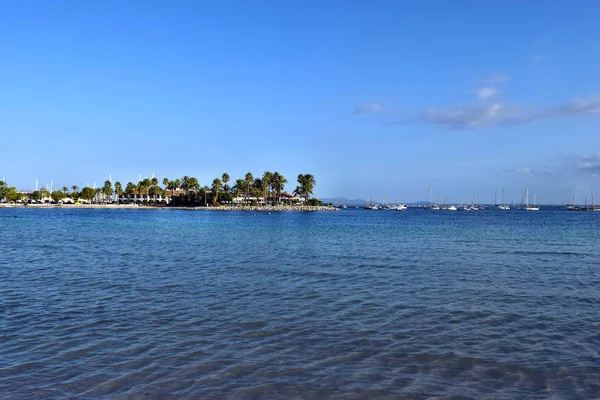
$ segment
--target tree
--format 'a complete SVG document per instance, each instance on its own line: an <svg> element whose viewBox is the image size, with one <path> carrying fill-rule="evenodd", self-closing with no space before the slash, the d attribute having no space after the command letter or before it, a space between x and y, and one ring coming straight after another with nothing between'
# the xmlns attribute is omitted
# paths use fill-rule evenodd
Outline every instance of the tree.
<svg viewBox="0 0 600 400"><path fill-rule="evenodd" d="M62 191L61 190L57 190L53 192L52 192L51 196L54 202L58 203L59 202L65 198L66 198L66 194Z"/></svg>
<svg viewBox="0 0 600 400"><path fill-rule="evenodd" d="M260 178L256 178L253 183L253 190L258 202L258 198L265 193L266 189L266 185L262 179ZM265 199L265 206L266 204L266 197Z"/></svg>
<svg viewBox="0 0 600 400"><path fill-rule="evenodd" d="M112 195L114 192L112 186L112 182L108 180L106 180L102 189L101 189L104 196L104 201L106 201L106 196L112 196Z"/></svg>
<svg viewBox="0 0 600 400"><path fill-rule="evenodd" d="M148 196L150 187L152 187L152 182L150 179L146 178L141 181L138 184L137 188L140 194L144 194L144 196L141 202L148 201Z"/></svg>
<svg viewBox="0 0 600 400"><path fill-rule="evenodd" d="M267 203L267 201L270 197L270 193L272 185L273 173L269 171L265 171L262 179L265 185L265 206Z"/></svg>
<svg viewBox="0 0 600 400"><path fill-rule="evenodd" d="M89 201L93 200L96 195L96 190L90 187L84 187L81 191L80 196L84 199Z"/></svg>
<svg viewBox="0 0 600 400"><path fill-rule="evenodd" d="M285 184L288 183L287 179L282 175L277 172L274 172L272 178L272 182L273 188L276 193L277 202L279 203L281 193L284 189Z"/></svg>
<svg viewBox="0 0 600 400"><path fill-rule="evenodd" d="M174 198L174 191L179 187L181 183L179 179L175 179L177 180L168 181L165 187L165 189L170 189L171 191L171 200L175 199ZM163 179L163 184L165 183Z"/></svg>
<svg viewBox="0 0 600 400"><path fill-rule="evenodd" d="M154 202L156 203L156 196L161 195L163 194L163 190L157 185L154 185L149 188L149 195L150 193L153 197Z"/></svg>
<svg viewBox="0 0 600 400"><path fill-rule="evenodd" d="M170 183L169 179L165 177L162 182L164 187L165 187L165 191L166 190L170 189L169 184Z"/></svg>
<svg viewBox="0 0 600 400"><path fill-rule="evenodd" d="M119 202L119 198L120 198L123 192L123 188L121 183L118 181L117 181L114 186L116 195L117 195L117 203Z"/></svg>
<svg viewBox="0 0 600 400"><path fill-rule="evenodd" d="M4 196L8 202L15 202L20 201L24 197L24 193L19 193L17 189L14 187L8 187L5 191L5 192Z"/></svg>
<svg viewBox="0 0 600 400"><path fill-rule="evenodd" d="M39 191L41 195L40 201L41 200L50 197L50 192L45 188L41 188Z"/></svg>
<svg viewBox="0 0 600 400"><path fill-rule="evenodd" d="M212 186L212 188L211 188L214 194L213 197L213 205L216 205L218 200L218 194L222 187L222 183L220 179L219 178L215 178L213 181Z"/></svg>
<svg viewBox="0 0 600 400"><path fill-rule="evenodd" d="M316 185L316 181L313 175L309 174L299 174L297 180L300 186L296 189L296 193L305 197L305 201L308 201L309 196L313 193L314 187Z"/></svg>
<svg viewBox="0 0 600 400"><path fill-rule="evenodd" d="M246 184L246 202L248 202L248 199L250 191L250 187L252 184L254 180L254 178L251 172L248 172L245 176L244 181Z"/></svg>
<svg viewBox="0 0 600 400"><path fill-rule="evenodd" d="M125 189L125 192L129 200L131 197L135 192L137 188L136 189L136 185L131 182L128 182Z"/></svg>
<svg viewBox="0 0 600 400"><path fill-rule="evenodd" d="M190 180L190 177L186 175L181 178L181 188L186 191L190 190L189 184Z"/></svg>
<svg viewBox="0 0 600 400"><path fill-rule="evenodd" d="M0 182L0 199L4 199L9 188L6 183L7 182L1 181Z"/></svg>
<svg viewBox="0 0 600 400"><path fill-rule="evenodd" d="M242 179L236 179L235 183L232 188L232 191L235 197L239 197L243 196L245 189L245 181Z"/></svg>
<svg viewBox="0 0 600 400"><path fill-rule="evenodd" d="M39 190L37 191L33 191L31 194L31 199L38 201L40 201L42 198L42 194Z"/></svg>
<svg viewBox="0 0 600 400"><path fill-rule="evenodd" d="M69 192L69 188L67 186L63 186L62 189L63 193L64 192L67 196Z"/></svg>
<svg viewBox="0 0 600 400"><path fill-rule="evenodd" d="M77 185L73 185L71 188L72 190L75 194L75 196L78 196L79 194L79 187Z"/></svg>
<svg viewBox="0 0 600 400"><path fill-rule="evenodd" d="M159 181L158 180L156 177L153 177L151 180L152 187L153 186L158 186Z"/></svg>
<svg viewBox="0 0 600 400"><path fill-rule="evenodd" d="M230 181L230 177L228 173L223 173L222 177L223 187L225 192L229 192L230 190L228 183Z"/></svg>
<svg viewBox="0 0 600 400"><path fill-rule="evenodd" d="M190 177L188 183L189 190L194 190L196 191L200 189L200 185L198 179L194 177Z"/></svg>

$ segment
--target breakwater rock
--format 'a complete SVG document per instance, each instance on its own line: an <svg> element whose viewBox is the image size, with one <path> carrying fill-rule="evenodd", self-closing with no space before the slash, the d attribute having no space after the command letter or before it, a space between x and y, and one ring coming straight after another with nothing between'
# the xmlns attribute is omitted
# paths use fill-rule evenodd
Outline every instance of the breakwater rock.
<svg viewBox="0 0 600 400"><path fill-rule="evenodd" d="M193 210L225 211L242 211L265 212L294 211L304 211L308 212L325 211L339 211L339 209L334 207L326 206L214 206L216 207L211 206L207 207L194 207Z"/></svg>

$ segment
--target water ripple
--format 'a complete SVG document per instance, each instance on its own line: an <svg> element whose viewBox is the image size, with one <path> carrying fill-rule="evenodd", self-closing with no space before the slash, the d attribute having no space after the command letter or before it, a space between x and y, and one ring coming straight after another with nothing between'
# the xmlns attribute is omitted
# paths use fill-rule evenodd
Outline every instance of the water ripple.
<svg viewBox="0 0 600 400"><path fill-rule="evenodd" d="M253 217L248 213L220 213L161 210L18 210L22 219L0 218L0 398L214 399L334 399L595 398L600 392L600 279L599 222L594 213L542 212L529 214L484 212L467 215L454 213L345 211L331 214L277 213Z"/></svg>

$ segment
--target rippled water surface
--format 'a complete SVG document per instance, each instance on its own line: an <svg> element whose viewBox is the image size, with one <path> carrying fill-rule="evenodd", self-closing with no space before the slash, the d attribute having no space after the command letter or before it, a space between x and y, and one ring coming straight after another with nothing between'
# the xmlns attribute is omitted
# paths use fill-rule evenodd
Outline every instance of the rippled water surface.
<svg viewBox="0 0 600 400"><path fill-rule="evenodd" d="M350 210L332 213L251 213L162 210L120 210L0 209L0 397L4 399L90 398L199 399L246 398L451 398L595 398L600 396L600 213L491 211L469 213L410 210L406 212Z"/></svg>

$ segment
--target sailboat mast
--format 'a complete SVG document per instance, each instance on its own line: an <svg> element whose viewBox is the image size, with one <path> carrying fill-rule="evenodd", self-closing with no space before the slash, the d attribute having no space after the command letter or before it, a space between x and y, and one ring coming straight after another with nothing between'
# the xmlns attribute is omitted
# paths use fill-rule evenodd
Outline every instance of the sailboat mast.
<svg viewBox="0 0 600 400"><path fill-rule="evenodd" d="M504 204L504 188L502 188L501 203Z"/></svg>
<svg viewBox="0 0 600 400"><path fill-rule="evenodd" d="M497 205L497 189L495 189L494 200L494 205Z"/></svg>
<svg viewBox="0 0 600 400"><path fill-rule="evenodd" d="M432 198L432 188L430 185L430 203L431 207L433 205Z"/></svg>
<svg viewBox="0 0 600 400"><path fill-rule="evenodd" d="M528 200L528 188L526 188L526 207L529 207Z"/></svg>

